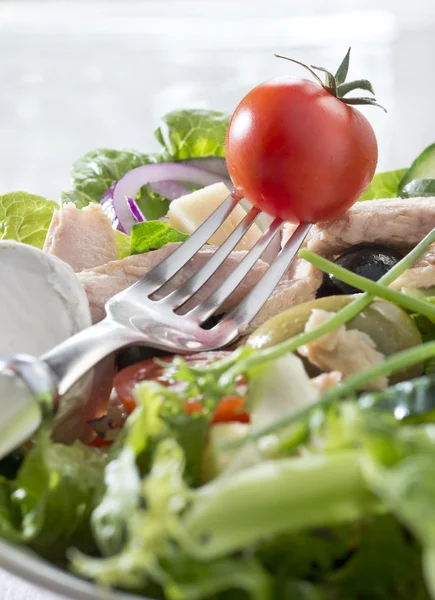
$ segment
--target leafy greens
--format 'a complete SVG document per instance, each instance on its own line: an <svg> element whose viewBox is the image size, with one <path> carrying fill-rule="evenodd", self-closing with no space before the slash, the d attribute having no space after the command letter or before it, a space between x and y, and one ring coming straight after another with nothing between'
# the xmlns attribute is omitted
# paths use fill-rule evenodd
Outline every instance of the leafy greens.
<svg viewBox="0 0 435 600"><path fill-rule="evenodd" d="M47 200L42 197L19 191L13 192L0 196L0 240L12 240L28 244L42 249L46 236L54 211L58 206L56 202Z"/></svg>

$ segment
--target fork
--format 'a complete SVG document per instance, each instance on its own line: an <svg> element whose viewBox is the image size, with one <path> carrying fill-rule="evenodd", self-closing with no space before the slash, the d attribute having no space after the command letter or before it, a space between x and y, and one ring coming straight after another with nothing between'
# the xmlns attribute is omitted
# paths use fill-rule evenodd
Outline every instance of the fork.
<svg viewBox="0 0 435 600"><path fill-rule="evenodd" d="M104 320L78 333L38 358L21 355L15 355L0 362L0 373L9 376L18 375L27 386L30 400L23 406L33 403L33 417L26 420L21 441L6 442L3 438L0 443L0 457L27 438L31 429L39 425L37 415L34 410L35 398L41 409L38 414L50 412L61 397L93 367L103 359L117 350L133 345L143 345L179 354L214 350L228 345L240 336L270 296L299 249L311 227L311 223L301 223L258 282L240 303L211 328L203 327L247 275L283 226L283 221L277 217L273 220L260 238L223 283L204 300L185 314L177 314L178 310L209 280L242 238L260 214L259 209L252 207L240 223L200 269L178 288L157 299L152 298L159 291L164 294L164 287L199 251L230 214L239 200L230 194L195 232L172 253L138 282L109 299L105 305L106 315ZM25 416L25 409L14 413L11 423L15 423L18 414ZM23 398L22 387L16 398Z"/></svg>

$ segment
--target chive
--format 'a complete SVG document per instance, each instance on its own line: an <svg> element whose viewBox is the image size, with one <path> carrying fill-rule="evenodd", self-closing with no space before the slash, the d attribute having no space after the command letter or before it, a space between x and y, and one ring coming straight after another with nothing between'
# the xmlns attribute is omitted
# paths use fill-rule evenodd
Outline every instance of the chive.
<svg viewBox="0 0 435 600"><path fill-rule="evenodd" d="M381 376L389 376L394 373L429 359L435 356L435 342L433 341L400 352L386 358L384 362L375 365L346 379L329 390L315 403L300 409L264 427L249 433L242 439L222 445L223 450L230 449L258 439L266 435L273 433L282 428L290 425L301 419L306 418L313 412L322 409L326 409L335 401L341 398L351 396L364 385Z"/></svg>
<svg viewBox="0 0 435 600"><path fill-rule="evenodd" d="M430 303L397 291L352 272L310 251L306 249L299 251L299 256L307 261L320 270L333 276L349 285L362 290L370 294L391 302L409 311L423 315L433 322L435 322L435 306Z"/></svg>
<svg viewBox="0 0 435 600"><path fill-rule="evenodd" d="M352 319L371 303L375 296L366 292L346 306L325 322L310 331L299 334L273 347L257 351L240 360L221 375L220 384L224 386L230 384L240 373L246 373L249 369L280 357L296 350L301 346L309 343L332 331ZM429 246L435 242L435 227L423 240L378 281L378 284L389 285L415 263ZM218 372L222 372L218 362L208 368Z"/></svg>

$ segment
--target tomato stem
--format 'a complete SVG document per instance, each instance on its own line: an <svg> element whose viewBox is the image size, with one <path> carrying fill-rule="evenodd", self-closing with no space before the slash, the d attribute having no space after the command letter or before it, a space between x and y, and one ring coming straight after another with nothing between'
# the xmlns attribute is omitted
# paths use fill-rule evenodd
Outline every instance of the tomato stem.
<svg viewBox="0 0 435 600"><path fill-rule="evenodd" d="M348 98L344 97L351 91L360 90L366 91L374 95L374 90L372 84L366 79L362 79L346 82L349 67L351 47L349 48L335 75L323 67L313 65L309 65L294 59L281 55L275 54L275 57L290 61L301 66L309 71L319 84L332 95L346 104L351 105L359 105L378 106L387 113L386 109L376 101L376 98L366 97L354 97ZM316 70L325 74L325 82L317 75Z"/></svg>

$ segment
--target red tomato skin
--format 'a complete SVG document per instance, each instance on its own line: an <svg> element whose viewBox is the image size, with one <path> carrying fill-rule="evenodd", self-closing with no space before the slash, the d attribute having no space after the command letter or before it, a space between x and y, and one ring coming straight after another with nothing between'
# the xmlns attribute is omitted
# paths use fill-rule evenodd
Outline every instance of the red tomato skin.
<svg viewBox="0 0 435 600"><path fill-rule="evenodd" d="M228 129L226 143L226 159L229 172L235 186L236 194L246 198L261 210L290 222L316 222L335 219L359 199L369 184L375 172L378 157L377 142L373 129L364 115L336 98L317 84L303 79L280 78L261 84L248 93L235 110Z"/></svg>
<svg viewBox="0 0 435 600"><path fill-rule="evenodd" d="M136 408L137 404L134 395L134 388L139 382L149 380L155 380L159 383L170 388L174 383L171 379L165 372L165 368L156 363L153 359L148 359L129 366L118 372L114 379L113 385L120 400L129 414ZM199 365L203 363L207 364L214 359L220 359L225 357L231 352L225 351L214 351L210 352L197 353L183 356L184 360L191 365ZM159 361L168 363L168 369L174 357L169 356L160 358Z"/></svg>

